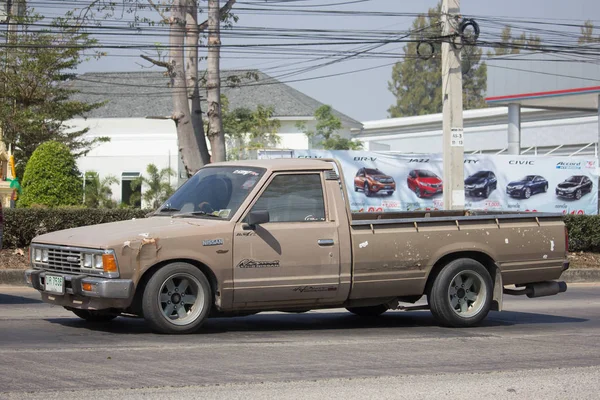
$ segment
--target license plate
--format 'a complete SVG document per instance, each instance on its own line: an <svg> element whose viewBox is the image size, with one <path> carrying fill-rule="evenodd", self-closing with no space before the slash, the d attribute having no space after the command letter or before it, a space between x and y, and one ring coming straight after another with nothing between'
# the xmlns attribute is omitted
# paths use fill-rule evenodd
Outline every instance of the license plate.
<svg viewBox="0 0 600 400"><path fill-rule="evenodd" d="M385 189L391 189L391 186L385 186Z"/></svg>
<svg viewBox="0 0 600 400"><path fill-rule="evenodd" d="M48 292L63 294L64 294L64 279L62 276L46 275L45 278L45 290Z"/></svg>

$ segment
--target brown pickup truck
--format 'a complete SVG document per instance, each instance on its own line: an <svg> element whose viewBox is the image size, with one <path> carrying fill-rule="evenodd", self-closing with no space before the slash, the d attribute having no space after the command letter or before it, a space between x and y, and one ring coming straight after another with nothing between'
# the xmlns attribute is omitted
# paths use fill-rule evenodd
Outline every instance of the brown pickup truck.
<svg viewBox="0 0 600 400"><path fill-rule="evenodd" d="M389 309L429 309L441 324L455 327L476 325L492 310L502 310L502 294L541 297L566 291L565 283L555 281L568 266L566 230L560 215L528 213L474 213L455 211L351 214L341 169L334 160L263 160L212 164L200 170L148 218L64 230L38 236L31 243L31 268L25 272L26 281L41 293L44 301L63 306L88 321L108 321L118 316L143 316L156 332L185 333L196 331L209 316L245 315L272 310L299 312L315 309L344 307L358 316L377 316ZM427 305L413 305L423 296L427 297Z"/></svg>

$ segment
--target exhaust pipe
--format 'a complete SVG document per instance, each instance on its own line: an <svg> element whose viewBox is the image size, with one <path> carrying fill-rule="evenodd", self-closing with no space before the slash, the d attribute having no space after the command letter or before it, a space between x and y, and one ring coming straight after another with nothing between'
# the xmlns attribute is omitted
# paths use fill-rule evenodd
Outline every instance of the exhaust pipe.
<svg viewBox="0 0 600 400"><path fill-rule="evenodd" d="M560 282L554 281L547 281L543 282L532 283L524 285L526 289L518 290L504 288L503 291L504 294L513 295L527 295L528 298L534 298L555 295L559 293L566 292L567 288L567 284L561 280ZM524 286L522 285L516 285L519 286Z"/></svg>

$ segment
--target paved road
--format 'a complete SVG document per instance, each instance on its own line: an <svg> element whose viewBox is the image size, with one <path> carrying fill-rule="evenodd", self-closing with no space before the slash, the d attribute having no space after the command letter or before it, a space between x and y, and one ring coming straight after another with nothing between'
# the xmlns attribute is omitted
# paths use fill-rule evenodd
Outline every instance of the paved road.
<svg viewBox="0 0 600 400"><path fill-rule="evenodd" d="M152 334L141 320L120 318L107 325L85 323L66 311L40 302L37 292L24 288L0 287L0 399L80 399L82 395L93 399L136 398L178 399L243 398L440 398L486 397L491 398L597 398L600 388L600 284L571 285L567 294L538 299L508 297L505 306L510 311L491 313L483 326L470 329L452 329L437 327L428 312L389 312L374 320L361 319L341 310L300 314L267 313L243 318L209 320L201 333L184 336L167 336Z"/></svg>

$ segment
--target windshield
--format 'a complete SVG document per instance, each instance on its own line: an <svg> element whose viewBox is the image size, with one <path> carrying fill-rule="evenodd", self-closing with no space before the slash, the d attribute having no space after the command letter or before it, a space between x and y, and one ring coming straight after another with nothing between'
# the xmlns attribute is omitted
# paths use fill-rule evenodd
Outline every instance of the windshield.
<svg viewBox="0 0 600 400"><path fill-rule="evenodd" d="M419 170L418 172L418 176L422 178L438 178L438 176L432 172L424 170Z"/></svg>
<svg viewBox="0 0 600 400"><path fill-rule="evenodd" d="M575 183L579 183L581 181L582 177L580 176L572 176L566 180L566 182Z"/></svg>
<svg viewBox="0 0 600 400"><path fill-rule="evenodd" d="M368 175L384 175L380 170L376 169L374 169L366 168L365 171Z"/></svg>
<svg viewBox="0 0 600 400"><path fill-rule="evenodd" d="M218 217L228 220L232 217L266 171L262 168L232 166L230 167L211 167L203 168L178 189L155 213L155 215L167 215L191 213L195 213L200 217Z"/></svg>

